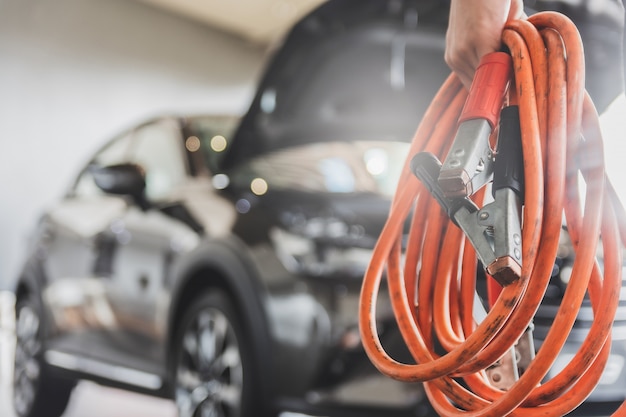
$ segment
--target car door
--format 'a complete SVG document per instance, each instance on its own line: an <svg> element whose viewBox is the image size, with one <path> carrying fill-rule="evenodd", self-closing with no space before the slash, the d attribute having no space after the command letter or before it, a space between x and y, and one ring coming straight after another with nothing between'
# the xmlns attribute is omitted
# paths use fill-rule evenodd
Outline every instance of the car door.
<svg viewBox="0 0 626 417"><path fill-rule="evenodd" d="M177 121L166 119L140 127L134 134L131 161L142 167L145 173L147 209L132 203L122 216L114 221L111 228L118 243L111 265L111 283L106 290L111 311L116 321L116 331L107 334L111 357L116 363L144 371L156 376L162 374L165 361L164 340L168 306L170 301L170 267L178 255L192 249L199 240L197 228L181 220L174 213L174 208L185 209L177 199L183 197L179 191L189 179L182 138Z"/></svg>
<svg viewBox="0 0 626 417"><path fill-rule="evenodd" d="M101 357L103 335L115 324L105 294L110 281L112 260L117 244L111 228L129 207L126 198L103 193L95 184L88 166L79 176L73 187L61 201L50 209L40 224L39 234L43 249L42 264L48 281L41 294L50 310L51 337L48 352L48 360L62 366L82 368L78 363L83 357ZM129 131L112 140L94 158L91 164L108 165L119 163L129 159L132 150L131 146L133 131Z"/></svg>
<svg viewBox="0 0 626 417"><path fill-rule="evenodd" d="M103 167L126 163L136 163L145 173L147 206L138 204L131 196L107 194L96 186L92 170L88 167L79 177L71 193L51 214L47 223L51 237L47 267L51 283L46 291L48 302L52 309L57 336L50 358L64 366L70 364L79 370L109 379L150 389L159 389L162 384L164 356L163 342L166 310L169 303L168 280L169 266L178 253L192 248L198 241L198 230L173 216L171 208L176 206L177 189L188 180L186 162L180 130L175 119L160 119L141 126L119 137L95 156L89 167Z"/></svg>

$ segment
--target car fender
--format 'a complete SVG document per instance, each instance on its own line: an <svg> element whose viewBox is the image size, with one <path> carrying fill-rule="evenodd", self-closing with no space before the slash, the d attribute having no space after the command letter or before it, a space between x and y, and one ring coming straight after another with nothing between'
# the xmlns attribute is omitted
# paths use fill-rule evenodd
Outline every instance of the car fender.
<svg viewBox="0 0 626 417"><path fill-rule="evenodd" d="M178 323L189 304L190 296L212 287L224 290L231 296L244 323L245 328L253 342L255 355L254 365L258 367L257 374L263 376L263 382L257 388L264 391L261 398L268 398L271 393L271 377L272 373L271 352L271 345L267 315L263 300L266 295L265 290L244 245L235 236L216 239L209 238L201 242L194 250L183 257L173 265L171 274L173 285L171 302L168 319L168 361L173 361L173 348L172 343Z"/></svg>
<svg viewBox="0 0 626 417"><path fill-rule="evenodd" d="M12 286L11 290L15 296L16 308L18 300L28 294L33 296L36 301L44 311L41 323L44 343L47 343L49 335L54 327L52 322L50 313L46 308L44 301L44 293L48 280L42 260L35 256L33 256L26 261L17 279Z"/></svg>

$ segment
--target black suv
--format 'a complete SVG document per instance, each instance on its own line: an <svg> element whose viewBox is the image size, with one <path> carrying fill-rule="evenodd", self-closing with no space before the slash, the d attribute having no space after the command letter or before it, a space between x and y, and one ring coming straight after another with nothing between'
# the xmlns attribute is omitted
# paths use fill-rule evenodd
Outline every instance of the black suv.
<svg viewBox="0 0 626 417"><path fill-rule="evenodd" d="M254 417L288 412L317 416L433 416L421 384L404 384L382 376L372 367L359 342L357 308L362 276L389 208L390 198L411 139L423 112L449 72L443 60L448 10L446 1L330 0L297 24L271 60L248 112L242 118L229 115L163 116L121 133L96 154L79 175L65 197L42 216L15 291L17 322L13 403L18 417L61 416L77 379L88 379L107 385L174 399L181 417ZM387 304L380 306L378 319L383 343L398 359L410 360ZM622 391L601 391L603 404L624 399ZM610 383L624 387L623 363ZM556 271L554 295L563 283ZM622 336L616 356L624 360Z"/></svg>

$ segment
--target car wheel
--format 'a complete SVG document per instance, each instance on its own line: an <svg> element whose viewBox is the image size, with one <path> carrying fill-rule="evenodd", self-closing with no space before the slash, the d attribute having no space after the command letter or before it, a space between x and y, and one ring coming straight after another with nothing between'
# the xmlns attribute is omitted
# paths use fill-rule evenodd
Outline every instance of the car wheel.
<svg viewBox="0 0 626 417"><path fill-rule="evenodd" d="M259 403L254 388L254 370L252 366L251 345L242 329L242 323L229 297L222 292L216 291L200 296L186 313L175 341L176 356L175 369L175 400L180 417L251 417L260 415Z"/></svg>
<svg viewBox="0 0 626 417"><path fill-rule="evenodd" d="M75 383L70 380L54 376L48 367L43 363L42 334L42 321L40 305L31 297L26 296L18 300L16 304L16 341L14 361L13 392L13 403L15 414L19 417L59 417L63 412L67 405Z"/></svg>

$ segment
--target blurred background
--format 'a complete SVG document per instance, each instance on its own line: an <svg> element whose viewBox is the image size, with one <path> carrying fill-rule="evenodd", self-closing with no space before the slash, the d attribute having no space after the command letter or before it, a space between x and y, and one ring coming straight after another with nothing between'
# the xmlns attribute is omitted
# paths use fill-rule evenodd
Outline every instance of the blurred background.
<svg viewBox="0 0 626 417"><path fill-rule="evenodd" d="M268 53L292 23L323 0L0 0L0 170L0 372L0 417L11 417L8 378L11 351L12 297L8 292L17 275L32 228L43 209L66 191L77 171L108 138L150 116L174 113L241 113L246 110ZM69 416L95 415L174 416L174 410L170 403L120 392L107 402L113 391L83 383L68 410ZM95 398L109 406L101 409L85 408Z"/></svg>

